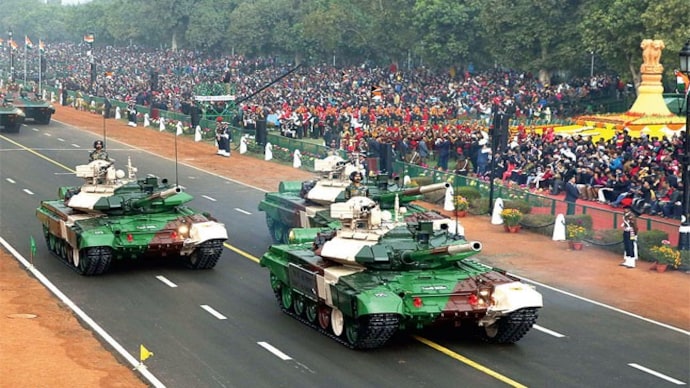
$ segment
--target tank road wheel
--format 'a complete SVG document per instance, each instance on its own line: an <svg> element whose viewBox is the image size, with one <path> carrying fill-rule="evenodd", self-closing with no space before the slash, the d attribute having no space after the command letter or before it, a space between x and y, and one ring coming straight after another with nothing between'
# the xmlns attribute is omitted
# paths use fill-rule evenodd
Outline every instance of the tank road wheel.
<svg viewBox="0 0 690 388"><path fill-rule="evenodd" d="M361 328L360 325L356 319L349 318L345 320L345 337L349 345L353 347L358 347L358 340L359 342Z"/></svg>
<svg viewBox="0 0 690 388"><path fill-rule="evenodd" d="M56 253L56 244L57 244L56 240L57 240L55 236L51 234L50 233L48 240L48 247L51 252Z"/></svg>
<svg viewBox="0 0 690 388"><path fill-rule="evenodd" d="M317 320L318 313L317 304L314 302L310 301L306 301L306 312L305 310L306 319L311 323L315 323Z"/></svg>
<svg viewBox="0 0 690 388"><path fill-rule="evenodd" d="M43 232L45 241L47 246L49 246L49 242L50 234L49 228L47 226L43 225Z"/></svg>
<svg viewBox="0 0 690 388"><path fill-rule="evenodd" d="M331 311L331 325L333 333L337 336L339 336L343 333L344 329L344 317L341 311L334 307Z"/></svg>
<svg viewBox="0 0 690 388"><path fill-rule="evenodd" d="M306 302L304 296L303 296L299 294L294 294L293 297L293 309L297 316L303 317L306 310Z"/></svg>
<svg viewBox="0 0 690 388"><path fill-rule="evenodd" d="M289 310L293 305L293 294L290 288L286 286L282 286L284 287L281 287L281 302L282 306L285 310Z"/></svg>
<svg viewBox="0 0 690 388"><path fill-rule="evenodd" d="M325 306L319 306L318 309L318 319L319 327L324 330L328 330L330 326L331 310L329 307Z"/></svg>
<svg viewBox="0 0 690 388"><path fill-rule="evenodd" d="M518 341L529 331L536 321L538 316L536 308L525 308L516 311L506 316L501 318L492 325L480 329L479 334L480 338L489 343L502 344L511 344Z"/></svg>

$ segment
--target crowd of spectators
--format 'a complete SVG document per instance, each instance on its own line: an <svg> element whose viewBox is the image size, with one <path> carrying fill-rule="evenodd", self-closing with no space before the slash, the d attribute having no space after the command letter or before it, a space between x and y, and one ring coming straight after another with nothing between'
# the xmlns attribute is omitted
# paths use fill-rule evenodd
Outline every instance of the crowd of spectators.
<svg viewBox="0 0 690 388"><path fill-rule="evenodd" d="M491 126L497 110L516 119L539 118L549 121L571 117L583 113L580 102L594 95L621 96L627 86L617 77L603 76L546 84L530 73L497 69L480 72L455 71L435 72L422 67L404 69L394 64L383 66L362 65L341 67L323 64L303 66L236 107L239 122L249 126L259 117L273 117L284 136L321 138L326 146L368 153L370 158L383 157L389 148L394 158L486 179L491 174L491 142L500 136ZM624 130L608 141L596 141L580 136L562 136L549 129L542 132L521 124L508 134L505 127L495 160L496 176L534 190L549 190L551 194L559 194L570 177L575 176L581 199L605 202L615 206L630 206L639 211L671 217L680 217L680 171L677 157L682 147L681 138L632 138ZM213 90L221 90L238 98L248 96L290 71L294 66L274 58L246 58L240 55L224 55L185 50L153 50L136 47L95 47L93 53L97 71L92 79L90 58L83 45L55 44L47 48L48 73L59 75L54 81L57 86L95 95L189 114L190 110L208 108L194 102L194 96Z"/></svg>

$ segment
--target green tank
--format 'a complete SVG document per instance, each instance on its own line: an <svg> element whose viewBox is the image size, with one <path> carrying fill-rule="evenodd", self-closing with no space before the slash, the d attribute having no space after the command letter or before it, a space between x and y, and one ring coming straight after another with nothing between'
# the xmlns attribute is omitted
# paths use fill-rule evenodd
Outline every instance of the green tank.
<svg viewBox="0 0 690 388"><path fill-rule="evenodd" d="M15 107L5 103L0 106L0 130L4 132L13 133L19 133L21 126L24 122L25 116L23 112L19 109Z"/></svg>
<svg viewBox="0 0 690 388"><path fill-rule="evenodd" d="M329 213L329 205L346 201L345 191L350 183L349 178L351 172L360 170L359 166L336 156L330 156L322 160L316 160L314 168L321 175L313 180L303 181L283 181L279 183L278 192L268 192L257 207L259 211L265 212L267 226L274 242L287 244L290 228L340 228L340 220L332 218ZM464 231L458 222L411 202L422 199L423 194L448 189L449 183L440 183L416 187L405 187L396 180L391 181L387 175L368 177L364 183L368 189L370 198L378 202L385 213L394 212L396 206L403 208L401 216L407 221L428 220L433 221L437 229L444 225L464 235Z"/></svg>
<svg viewBox="0 0 690 388"><path fill-rule="evenodd" d="M121 170L116 170L112 161L97 160L76 167L76 175L86 181L79 187L60 187L57 200L42 201L35 214L42 224L46 243L51 252L82 275L99 275L107 271L114 260L135 260L151 257L167 257L183 261L190 269L209 269L215 266L223 251L223 242L228 238L225 226L206 213L202 213L185 205L194 199L179 187L169 184L166 179L151 176L138 180L135 175L136 170L128 160L128 174Z"/></svg>
<svg viewBox="0 0 690 388"><path fill-rule="evenodd" d="M331 217L341 219L341 227L334 229L293 229L290 233L290 244L272 245L261 258L260 265L270 270L270 284L282 311L335 340L353 349L369 349L383 346L396 332L417 330L429 327L444 326L452 329L467 328L469 333L476 333L487 342L505 344L517 342L531 329L542 306L542 296L534 288L502 270L490 267L470 258L481 251L483 245L477 241L470 241L446 228L435 230L432 221L398 222L388 219L374 201L366 197L355 197L345 202L331 205Z"/></svg>
<svg viewBox="0 0 690 388"><path fill-rule="evenodd" d="M32 119L35 123L42 124L49 124L52 116L55 112L54 106L49 102L41 98L33 92L13 92L6 97L6 101L23 112L26 119Z"/></svg>

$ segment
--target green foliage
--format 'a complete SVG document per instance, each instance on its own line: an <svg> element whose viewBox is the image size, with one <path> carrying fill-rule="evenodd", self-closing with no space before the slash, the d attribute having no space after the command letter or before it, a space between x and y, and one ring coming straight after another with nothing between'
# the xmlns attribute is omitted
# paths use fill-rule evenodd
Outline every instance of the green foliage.
<svg viewBox="0 0 690 388"><path fill-rule="evenodd" d="M556 217L550 214L525 214L524 219L523 217L522 225L530 230L530 231L548 236L553 236L554 223Z"/></svg>
<svg viewBox="0 0 690 388"><path fill-rule="evenodd" d="M462 186L460 187L454 188L455 195L461 196L466 198L467 200L471 202L471 201L479 199L481 195L480 191L475 187L466 186Z"/></svg>
<svg viewBox="0 0 690 388"><path fill-rule="evenodd" d="M527 201L519 199L511 199L503 201L503 209L517 209L523 214L530 214L532 207Z"/></svg>

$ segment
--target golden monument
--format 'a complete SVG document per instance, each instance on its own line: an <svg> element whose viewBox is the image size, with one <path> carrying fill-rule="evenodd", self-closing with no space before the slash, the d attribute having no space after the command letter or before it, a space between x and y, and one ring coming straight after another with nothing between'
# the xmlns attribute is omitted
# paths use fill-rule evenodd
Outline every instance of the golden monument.
<svg viewBox="0 0 690 388"><path fill-rule="evenodd" d="M589 127L599 132L595 135L601 135L608 138L614 135L616 131L628 130L631 135L645 133L655 136L666 136L670 137L677 133L685 127L685 118L677 116L669 110L663 98L663 90L662 81L663 67L660 63L661 54L666 44L661 40L644 39L641 43L643 63L640 68L642 81L638 89L638 96L631 108L627 112L620 114L582 116L577 119L578 124Z"/></svg>

